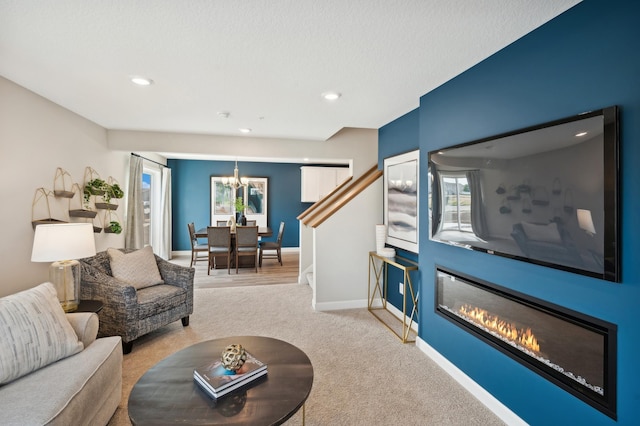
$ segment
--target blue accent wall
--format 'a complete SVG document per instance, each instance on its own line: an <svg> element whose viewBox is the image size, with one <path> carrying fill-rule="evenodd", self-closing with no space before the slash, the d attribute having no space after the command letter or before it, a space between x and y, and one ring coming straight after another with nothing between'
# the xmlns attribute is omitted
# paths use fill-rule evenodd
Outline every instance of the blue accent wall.
<svg viewBox="0 0 640 426"><path fill-rule="evenodd" d="M210 180L211 176L233 176L235 161L168 160L168 166L172 169L173 239L173 250L191 250L187 224L193 221L197 229L210 225L211 215L211 197ZM301 179L300 168L303 164L251 162L238 162L238 168L241 176L260 177L268 177L268 191L267 198L268 224L274 231L274 236L264 240L275 240L280 221L285 221L285 229L282 247L299 247L299 226L296 217L312 204L301 202Z"/></svg>
<svg viewBox="0 0 640 426"><path fill-rule="evenodd" d="M640 71L640 3L629 0L586 0L421 98L418 113L419 146L421 151L420 268L422 279L420 337L527 422L533 425L636 425L640 416L640 322L638 318L640 295L640 193L637 188L640 181ZM427 155L430 151L612 105L620 105L620 139L622 281L618 284L549 268L429 241L428 210L425 206L427 182ZM434 310L434 277L436 264L617 324L618 328L617 422L470 334L437 315ZM413 134L416 125L407 117L402 117L381 129L380 152L386 156L394 152L396 140L382 136L388 134Z"/></svg>
<svg viewBox="0 0 640 426"><path fill-rule="evenodd" d="M390 123L380 128L378 132L379 149L378 160L378 168L382 170L384 166L384 159L415 150L419 148L419 110L415 109ZM398 284L404 280L402 272L396 268L392 267L388 269L388 286L387 301L400 311L403 311L403 296L399 291ZM395 247L397 256L401 256L416 262L418 261L418 254L414 253ZM415 290L419 289L421 280L420 271L410 273L413 286ZM413 304L407 293L407 313L410 315L413 308ZM420 311L415 322L420 323ZM421 193L427 190L422 189Z"/></svg>

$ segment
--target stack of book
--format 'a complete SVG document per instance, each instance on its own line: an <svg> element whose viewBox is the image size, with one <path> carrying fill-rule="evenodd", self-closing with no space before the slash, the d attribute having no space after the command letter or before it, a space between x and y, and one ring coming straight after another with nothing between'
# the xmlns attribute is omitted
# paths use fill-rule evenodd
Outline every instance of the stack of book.
<svg viewBox="0 0 640 426"><path fill-rule="evenodd" d="M201 367L196 368L193 373L195 382L206 392L212 397L216 399L253 381L267 374L267 365L257 359L247 351L247 359L241 368L235 372L225 369L222 365L221 358Z"/></svg>

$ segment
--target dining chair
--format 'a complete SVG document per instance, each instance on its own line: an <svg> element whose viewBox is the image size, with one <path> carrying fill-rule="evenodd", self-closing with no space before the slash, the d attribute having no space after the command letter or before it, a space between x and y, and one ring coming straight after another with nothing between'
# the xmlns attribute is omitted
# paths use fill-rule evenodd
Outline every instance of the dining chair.
<svg viewBox="0 0 640 426"><path fill-rule="evenodd" d="M245 256L254 256L255 271L257 274L258 258L258 226L242 226L236 228L235 243L235 253L236 273L238 273L238 266L240 262L240 257Z"/></svg>
<svg viewBox="0 0 640 426"><path fill-rule="evenodd" d="M281 220L276 241L261 241L259 247L260 251L259 256L259 265L261 268L263 258L270 258L277 259L282 267L283 264L281 254L282 239L285 227L285 222ZM270 251L275 251L275 253L265 253L265 250Z"/></svg>
<svg viewBox="0 0 640 426"><path fill-rule="evenodd" d="M257 226L257 221L255 220L248 220L247 219L245 227L246 226Z"/></svg>
<svg viewBox="0 0 640 426"><path fill-rule="evenodd" d="M222 220L217 220L216 222L216 226L227 226L228 221Z"/></svg>
<svg viewBox="0 0 640 426"><path fill-rule="evenodd" d="M198 256L199 252L200 253L206 254L208 250L207 244L200 243L195 235L195 226L193 222L188 223L188 228L190 237L191 247L191 256L190 267L193 267L194 264L196 264L198 259L203 259L203 256Z"/></svg>
<svg viewBox="0 0 640 426"><path fill-rule="evenodd" d="M210 275L210 271L215 265L216 259L220 257L226 258L227 264L228 274L230 274L231 254L231 234L230 227L226 226L214 226L207 227L208 243L208 256L209 256L207 273Z"/></svg>

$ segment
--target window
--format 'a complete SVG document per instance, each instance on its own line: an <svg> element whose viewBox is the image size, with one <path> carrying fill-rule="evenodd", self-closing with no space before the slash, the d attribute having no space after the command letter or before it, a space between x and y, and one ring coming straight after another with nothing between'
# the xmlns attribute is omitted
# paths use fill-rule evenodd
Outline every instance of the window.
<svg viewBox="0 0 640 426"><path fill-rule="evenodd" d="M161 174L159 169L145 166L143 169L143 189L144 233L144 242L145 246L149 245L153 246L154 241L159 240L161 225L159 222L160 214L160 208Z"/></svg>
<svg viewBox="0 0 640 426"><path fill-rule="evenodd" d="M442 225L442 230L451 230L469 232L473 232L471 222L471 194L469 185L465 175L442 175L443 210Z"/></svg>

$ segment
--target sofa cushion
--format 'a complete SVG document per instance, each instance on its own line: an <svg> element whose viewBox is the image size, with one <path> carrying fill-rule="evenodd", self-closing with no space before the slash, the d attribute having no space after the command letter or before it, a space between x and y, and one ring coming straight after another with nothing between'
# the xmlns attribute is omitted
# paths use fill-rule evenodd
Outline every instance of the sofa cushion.
<svg viewBox="0 0 640 426"><path fill-rule="evenodd" d="M118 249L110 248L107 251L111 260L110 265L112 272L114 278L132 285L136 290L151 286L164 283L160 274L151 245L144 248L128 253L124 253Z"/></svg>
<svg viewBox="0 0 640 426"><path fill-rule="evenodd" d="M61 359L79 352L83 349L83 345L68 321L58 299L54 286L50 283L43 283L33 288L0 299L0 385L7 383Z"/></svg>

